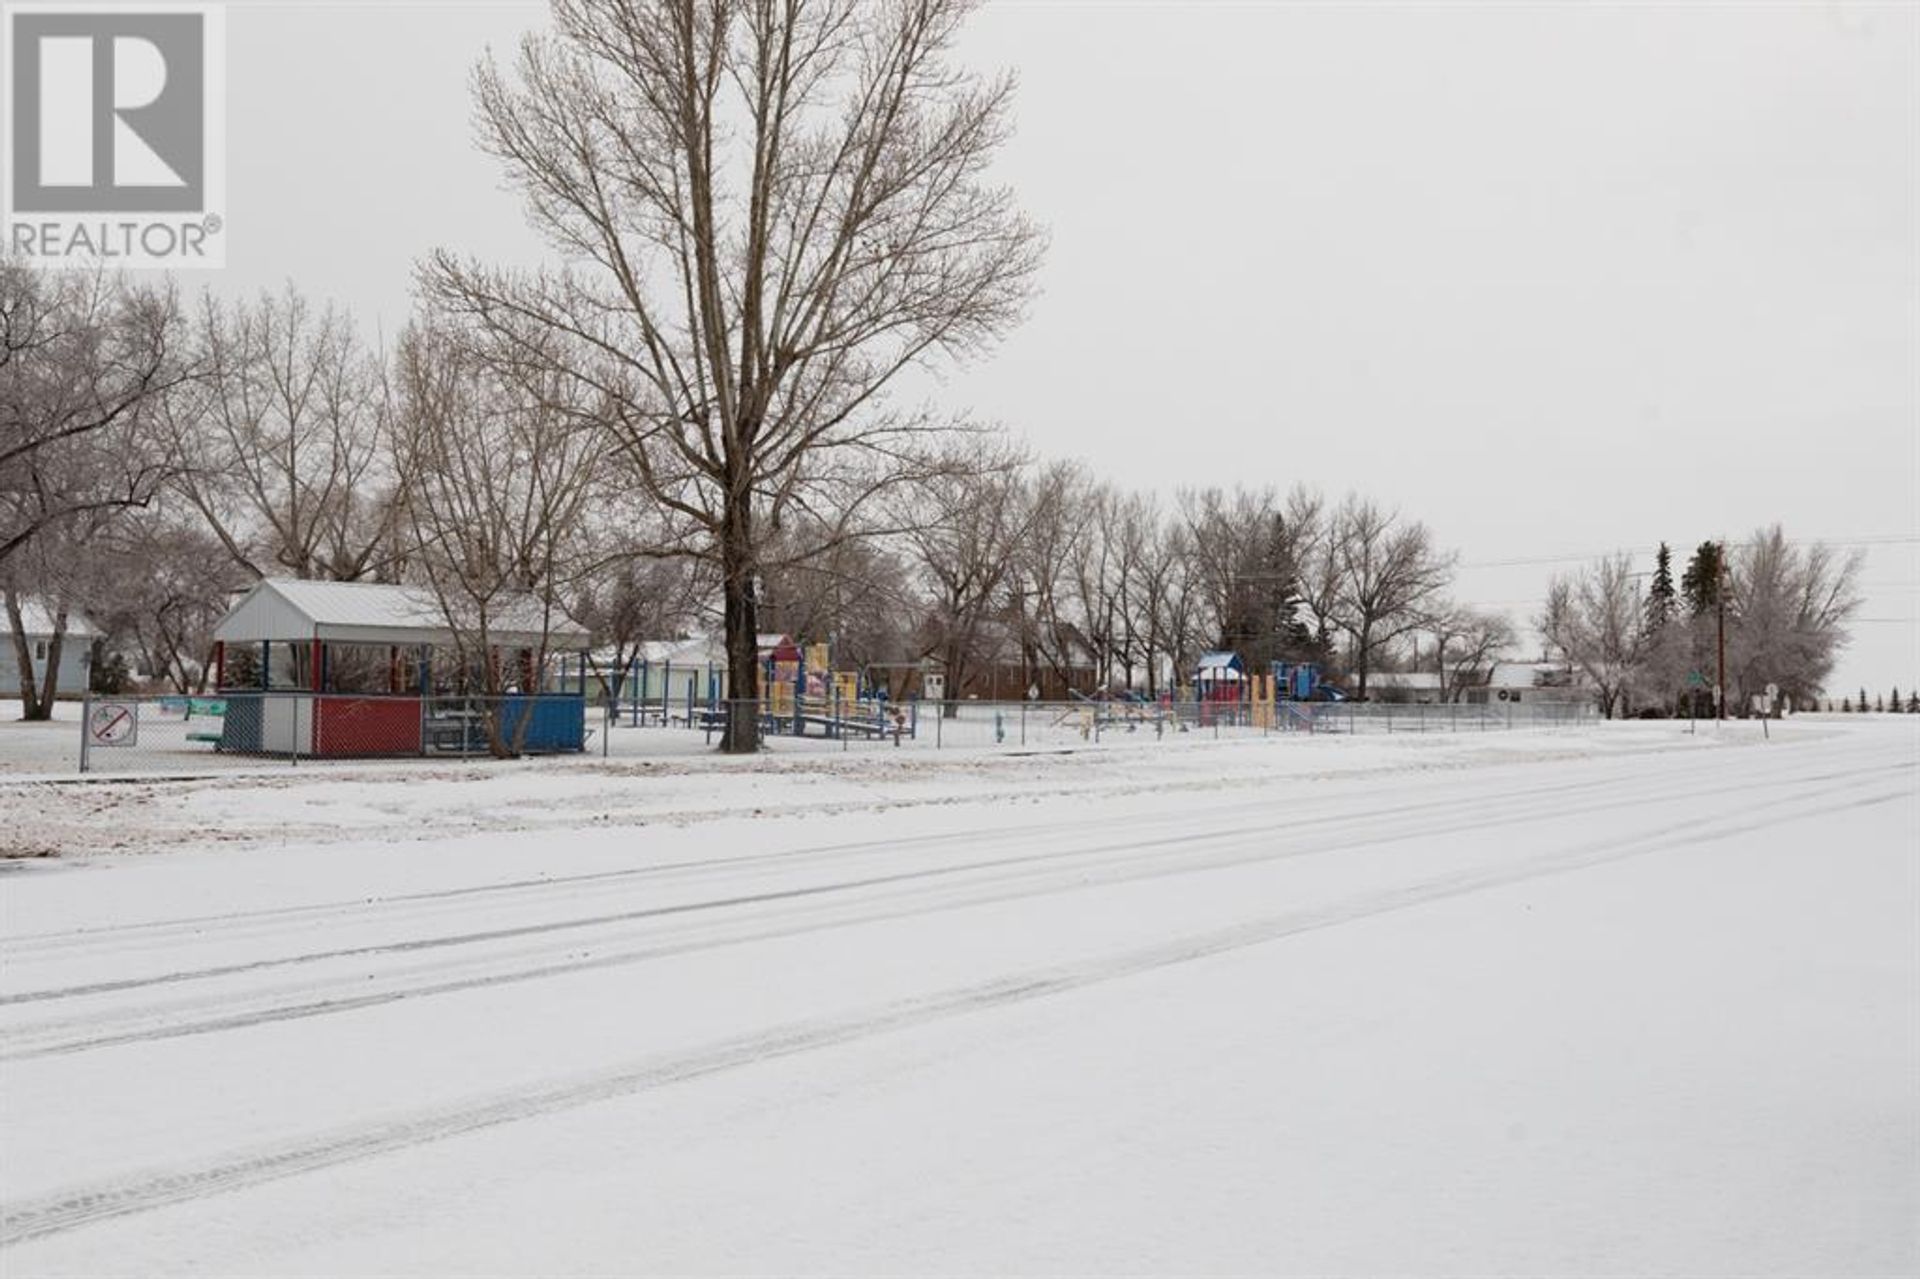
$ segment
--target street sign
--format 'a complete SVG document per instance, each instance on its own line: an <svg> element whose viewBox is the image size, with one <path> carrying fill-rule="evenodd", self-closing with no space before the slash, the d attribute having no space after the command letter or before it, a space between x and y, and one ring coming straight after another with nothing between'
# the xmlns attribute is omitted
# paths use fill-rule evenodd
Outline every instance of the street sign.
<svg viewBox="0 0 1920 1279"><path fill-rule="evenodd" d="M1685 680L1687 687L1696 689L1706 687L1708 682L1706 678L1701 672L1695 671L1688 673Z"/></svg>
<svg viewBox="0 0 1920 1279"><path fill-rule="evenodd" d="M93 705L88 716L86 730L90 744L94 747L131 747L136 744L138 725L138 703L104 702Z"/></svg>

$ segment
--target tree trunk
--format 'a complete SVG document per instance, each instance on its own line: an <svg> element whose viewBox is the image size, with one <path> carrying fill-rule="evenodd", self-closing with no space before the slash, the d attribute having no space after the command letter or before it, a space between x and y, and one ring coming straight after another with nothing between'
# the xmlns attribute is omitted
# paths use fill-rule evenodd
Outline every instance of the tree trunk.
<svg viewBox="0 0 1920 1279"><path fill-rule="evenodd" d="M18 597L12 588L8 587L4 593L4 600L15 657L19 689L23 710L22 719L27 721L45 719L38 704L38 691L33 679L33 661L32 652L24 631L24 621Z"/></svg>
<svg viewBox="0 0 1920 1279"><path fill-rule="evenodd" d="M1364 627L1356 637L1357 677L1358 675L1357 699L1362 702L1368 701L1368 688L1371 660L1371 650L1370 627Z"/></svg>
<svg viewBox="0 0 1920 1279"><path fill-rule="evenodd" d="M28 718L50 722L59 687L59 675L68 621L66 606L60 606L53 617L53 633L49 640L46 670L43 675L42 693L36 713Z"/></svg>
<svg viewBox="0 0 1920 1279"><path fill-rule="evenodd" d="M750 498L731 495L725 515L721 543L724 608L724 642L728 665L728 711L721 750L729 754L752 754L759 749L759 657Z"/></svg>

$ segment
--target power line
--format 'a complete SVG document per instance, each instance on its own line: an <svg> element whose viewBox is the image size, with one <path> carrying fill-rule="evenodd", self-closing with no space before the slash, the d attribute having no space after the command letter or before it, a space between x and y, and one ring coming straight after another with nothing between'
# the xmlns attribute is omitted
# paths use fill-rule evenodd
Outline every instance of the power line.
<svg viewBox="0 0 1920 1279"><path fill-rule="evenodd" d="M1607 551L1469 562L1456 566L1462 569L1474 569L1552 565L1566 563L1589 562L1618 555L1640 556L1656 554L1658 546L1647 547L1617 548ZM1789 546L1819 546L1853 548L1869 548L1883 546L1920 545L1920 534L1877 534L1850 538L1791 538L1783 540ZM1727 540L1723 544L1730 547L1749 547L1760 544L1754 540L1736 541Z"/></svg>

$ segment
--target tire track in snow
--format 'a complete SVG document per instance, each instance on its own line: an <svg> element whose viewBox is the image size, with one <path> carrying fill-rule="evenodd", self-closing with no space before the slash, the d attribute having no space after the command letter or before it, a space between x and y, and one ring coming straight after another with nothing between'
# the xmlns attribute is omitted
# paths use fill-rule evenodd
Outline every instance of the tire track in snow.
<svg viewBox="0 0 1920 1279"><path fill-rule="evenodd" d="M985 868L1017 872L954 886L946 893L854 902L824 919L715 927L686 940L511 969L435 980L444 971L490 961L457 961L440 969L410 974L416 984L340 997L303 1000L153 1025L153 1019L280 995L272 990L246 992L158 1010L146 1005L75 1019L11 1027L0 1060L25 1060L367 1009L397 1002L642 963L729 946L795 937L835 927L878 922L1170 876L1200 873L1436 836L1538 822L1544 817L1530 813L1504 822L1473 819L1450 825L1364 830L1336 841L1194 856L1195 845L1276 834L1270 825L983 862L723 900L621 913L617 921L690 914L705 909L794 901L862 888L911 884ZM1854 786L1892 768L1803 778L1788 795L1776 780L1687 792L1705 799L1765 788L1777 797L1759 807L1771 809L1805 801L1800 787L1840 777ZM1098 859L1097 875L1074 869L1063 882L1031 884L1049 871L1046 863ZM427 942L356 949L349 956L423 949ZM1579 816L1619 807L1618 802L1555 811L1554 818ZM545 935L552 926L530 925L503 931L515 935ZM363 989L367 974L319 984ZM273 966L271 961L239 969Z"/></svg>
<svg viewBox="0 0 1920 1279"><path fill-rule="evenodd" d="M1083 818L994 828L809 846L772 853L695 860L560 876L550 876L455 888L251 911L220 913L0 938L0 952L11 962L29 961L67 948L85 948L121 939L144 940L179 934L202 936L207 925L287 922L310 918L317 922L338 922L339 917L373 913L392 907L693 872L778 865L804 858L882 853L976 841L983 836L1014 837L1067 831L1191 822L1190 813ZM1527 786L1467 799L1451 797L1373 810L1379 815L1580 792L1617 786L1616 778ZM1128 789L1121 793L1130 796L1228 788L1239 789L1260 784L1257 776ZM924 802L928 805L982 805L1014 800L1086 798L1086 790L1059 792L1020 792ZM1635 763L1672 753L1695 754L1699 748L1663 747L1636 753L1594 757L1597 761ZM1281 779L1293 783L1325 779L1360 782L1382 770L1355 771ZM1273 800L1259 800L1210 809L1215 814L1245 810L1274 811ZM1718 771L1710 760L1700 760L1695 768L1664 768L1663 781L1681 773ZM1418 776L1436 778L1465 764L1454 763L1449 769L1412 769ZM768 814L774 818L815 815L811 809L796 812L780 809ZM633 828L672 821L669 815L648 818ZM1524 766L1534 760L1518 759L1485 766ZM1288 817L1297 826L1328 819ZM894 805L884 804L867 811L879 813Z"/></svg>
<svg viewBox="0 0 1920 1279"><path fill-rule="evenodd" d="M269 970L383 954L404 954L594 928L696 912L760 905L900 883L1014 866L1032 866L1076 858L1103 858L1172 846L1187 849L1257 835L1288 837L1317 830L1449 812L1461 808L1476 814L1489 805L1521 797L1536 799L1550 791L1535 789L1497 795L1476 795L1370 810L1277 821L1269 805L1249 805L1266 815L1256 824L1113 843L1098 843L1089 847L936 866L844 880L654 906L528 924L407 939L278 956L139 977L125 977L0 995L0 1006L73 999ZM1547 815L1535 810L1492 820L1478 816L1466 826L1417 826L1413 833L1454 833L1476 826L1506 826L1615 807L1612 802L1583 808L1559 808ZM1702 792L1689 786L1655 793L1638 790L1638 803L1777 787L1781 782L1747 782ZM1084 833L1088 826L1072 822L1045 822L1006 832L993 832L993 838L1037 833ZM864 841L850 845L827 845L811 852L852 851L898 855L901 841ZM1821 774L1800 774L1790 781L1796 786L1863 775L1857 769ZM937 840L976 844L982 836L975 831L937 834ZM1144 824L1191 824L1190 813L1158 822L1111 822L1132 828ZM1610 780L1604 784L1581 784L1566 789L1595 789L1616 794L1620 785ZM588 879L646 873L640 867L630 872L598 872ZM791 857L788 852L767 857Z"/></svg>
<svg viewBox="0 0 1920 1279"><path fill-rule="evenodd" d="M1624 841L1597 840L1529 865L1461 873L1315 910L1286 912L1090 960L1048 967L844 1015L806 1020L716 1042L703 1048L641 1059L532 1092L523 1091L427 1110L405 1119L344 1128L305 1140L240 1151L218 1159L109 1180L0 1206L0 1246L7 1246L146 1211L246 1189L253 1186L549 1114L621 1098L673 1084L1006 1006L1041 999L1482 891L1736 836L1773 825L1750 811L1737 821L1697 819L1687 829ZM1905 787L1797 811L1804 817L1910 799ZM1823 793L1831 797L1853 788L1840 785Z"/></svg>

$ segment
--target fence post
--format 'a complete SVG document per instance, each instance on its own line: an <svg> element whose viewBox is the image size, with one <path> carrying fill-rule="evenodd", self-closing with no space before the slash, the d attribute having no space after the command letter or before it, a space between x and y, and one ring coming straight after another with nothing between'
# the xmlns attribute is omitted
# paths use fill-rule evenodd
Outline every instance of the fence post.
<svg viewBox="0 0 1920 1279"><path fill-rule="evenodd" d="M1028 704L1024 699L1020 704L1021 708L1020 725L1020 743L1024 747L1027 741L1027 718Z"/></svg>
<svg viewBox="0 0 1920 1279"><path fill-rule="evenodd" d="M83 692L83 710L80 728L81 735L79 765L79 772L84 775L90 771L90 746L91 692L90 684Z"/></svg>
<svg viewBox="0 0 1920 1279"><path fill-rule="evenodd" d="M944 702L935 702L934 713L936 732L936 750L941 749L943 744Z"/></svg>

